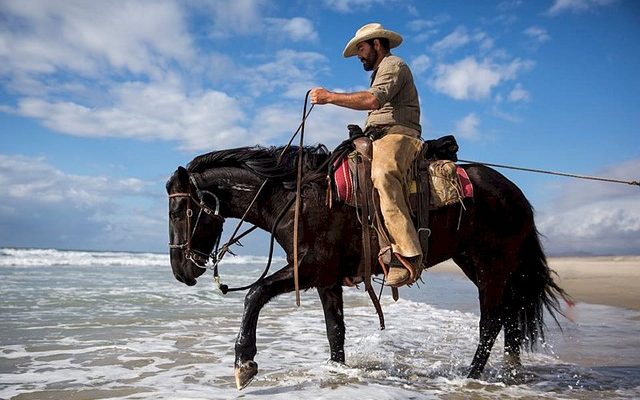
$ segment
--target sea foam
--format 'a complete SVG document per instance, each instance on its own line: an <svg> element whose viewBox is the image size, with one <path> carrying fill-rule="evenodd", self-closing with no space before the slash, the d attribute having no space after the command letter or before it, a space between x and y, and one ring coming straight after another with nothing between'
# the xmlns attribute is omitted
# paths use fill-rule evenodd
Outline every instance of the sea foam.
<svg viewBox="0 0 640 400"><path fill-rule="evenodd" d="M0 266L22 266L26 267L43 266L148 266L169 265L169 255L158 253L110 252L76 251L69 250L2 248L0 252ZM220 264L250 265L255 264L263 264L267 263L267 257L250 255L227 255ZM274 257L273 262L281 264L285 262L283 257Z"/></svg>

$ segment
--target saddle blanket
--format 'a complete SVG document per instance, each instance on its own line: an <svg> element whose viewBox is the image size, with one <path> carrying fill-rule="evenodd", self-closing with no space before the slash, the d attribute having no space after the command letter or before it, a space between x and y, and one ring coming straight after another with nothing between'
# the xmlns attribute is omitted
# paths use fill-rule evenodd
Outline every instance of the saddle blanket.
<svg viewBox="0 0 640 400"><path fill-rule="evenodd" d="M461 186L462 192L464 198L473 198L474 194L473 186L471 181L467 174L466 170L459 166L455 169L457 170L458 178Z"/></svg>
<svg viewBox="0 0 640 400"><path fill-rule="evenodd" d="M334 180L336 191L336 196L339 202L347 204L354 204L354 190L353 173L355 173L350 164L350 157L344 157L339 163L334 172Z"/></svg>
<svg viewBox="0 0 640 400"><path fill-rule="evenodd" d="M334 165L334 174L333 179L336 191L336 196L339 202L351 205L354 205L355 193L354 174L356 173L354 164L350 157L345 157ZM461 166L456 166L456 170L460 189L464 198L473 198L474 192L472 183L468 176L467 172Z"/></svg>

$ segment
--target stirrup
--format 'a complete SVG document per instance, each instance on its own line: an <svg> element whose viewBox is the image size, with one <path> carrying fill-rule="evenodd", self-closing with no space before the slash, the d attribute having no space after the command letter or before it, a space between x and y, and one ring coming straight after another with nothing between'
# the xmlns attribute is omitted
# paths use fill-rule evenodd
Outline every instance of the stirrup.
<svg viewBox="0 0 640 400"><path fill-rule="evenodd" d="M394 254L394 255L401 264L402 266L408 270L410 275L408 284L411 284L417 281L419 274L417 273L417 269L403 256L399 254Z"/></svg>
<svg viewBox="0 0 640 400"><path fill-rule="evenodd" d="M421 266L414 267L406 258L394 252L393 256L397 257L398 262L399 260L399 265L395 264L393 265L399 267L404 268L409 271L409 276L406 280L401 282L397 285L388 285L394 288L400 287L406 285L410 285L414 283L419 279L420 275L419 270L421 273L422 269ZM391 270L391 265L387 265L383 260L382 254L378 257L378 261L382 269L385 279L388 280L388 276Z"/></svg>

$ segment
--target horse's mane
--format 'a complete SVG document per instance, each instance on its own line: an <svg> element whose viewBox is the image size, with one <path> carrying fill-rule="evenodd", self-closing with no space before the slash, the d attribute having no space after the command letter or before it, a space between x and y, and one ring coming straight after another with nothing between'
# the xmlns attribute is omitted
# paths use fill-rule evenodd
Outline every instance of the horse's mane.
<svg viewBox="0 0 640 400"><path fill-rule="evenodd" d="M283 182L287 186L296 181L297 171L297 158L299 146L291 146L285 150L286 146L270 147L255 146L215 151L195 157L187 166L189 172L200 173L213 168L233 167L245 169L263 178L267 178ZM315 146L307 146L303 147L304 155L303 171L306 182L314 182L326 176L326 171L316 171L331 154L324 145L320 144Z"/></svg>

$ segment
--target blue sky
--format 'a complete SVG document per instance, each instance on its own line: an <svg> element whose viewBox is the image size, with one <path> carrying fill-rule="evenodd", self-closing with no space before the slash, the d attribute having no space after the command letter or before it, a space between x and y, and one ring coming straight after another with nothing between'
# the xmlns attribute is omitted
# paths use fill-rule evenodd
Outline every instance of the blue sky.
<svg viewBox="0 0 640 400"><path fill-rule="evenodd" d="M640 77L640 4L633 0L447 1L345 0L287 1L238 0L234 1L0 1L0 246L53 247L72 249L166 251L167 235L165 181L175 169L202 152L247 145L283 145L297 126L305 91L317 85L340 91L362 90L368 85L368 75L355 58L343 59L342 50L357 28L368 22L379 22L404 36L403 44L393 51L411 65L421 99L423 136L429 138L454 133L460 141L460 158L627 179L640 179ZM538 225L550 253L639 254L640 245L640 188L503 170L524 192L535 207ZM315 107L307 127L307 144L321 142L332 148L346 136L346 124L364 122L365 114L330 106ZM247 254L265 254L266 234L244 240Z"/></svg>

